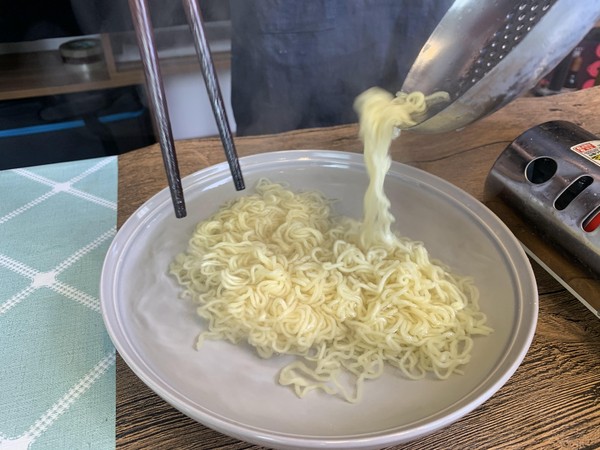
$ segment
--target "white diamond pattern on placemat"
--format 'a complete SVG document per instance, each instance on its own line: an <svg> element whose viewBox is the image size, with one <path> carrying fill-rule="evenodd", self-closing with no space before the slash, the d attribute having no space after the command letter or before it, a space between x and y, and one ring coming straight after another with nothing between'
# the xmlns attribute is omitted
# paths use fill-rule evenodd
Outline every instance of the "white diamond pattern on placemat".
<svg viewBox="0 0 600 450"><path fill-rule="evenodd" d="M116 157L103 158L4 171L0 171L0 351L0 449L40 449L115 448L115 351L105 330L100 311L99 282L103 259L116 232L117 162Z"/></svg>

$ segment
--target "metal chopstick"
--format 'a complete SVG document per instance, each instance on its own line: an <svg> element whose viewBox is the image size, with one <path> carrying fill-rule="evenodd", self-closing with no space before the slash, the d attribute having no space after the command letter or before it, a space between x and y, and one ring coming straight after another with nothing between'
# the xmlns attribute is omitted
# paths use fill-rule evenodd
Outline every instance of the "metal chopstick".
<svg viewBox="0 0 600 450"><path fill-rule="evenodd" d="M136 34L146 81L146 85L153 117L158 134L165 168L176 217L181 218L186 216L186 210L182 186L174 147L174 143L164 89L158 64L158 58L154 40L154 36L150 17L148 11L148 5L146 0L129 0L129 5Z"/></svg>
<svg viewBox="0 0 600 450"><path fill-rule="evenodd" d="M189 25L193 36L197 54L200 60L201 70L204 78L207 91L219 132L236 190L243 190L245 186L227 115L209 47L205 33L201 11L197 0L182 0L187 19Z"/></svg>

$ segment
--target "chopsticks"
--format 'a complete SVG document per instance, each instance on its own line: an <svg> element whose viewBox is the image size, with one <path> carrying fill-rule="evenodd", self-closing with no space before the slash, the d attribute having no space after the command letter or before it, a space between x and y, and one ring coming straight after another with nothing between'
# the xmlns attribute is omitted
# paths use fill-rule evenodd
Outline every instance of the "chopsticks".
<svg viewBox="0 0 600 450"><path fill-rule="evenodd" d="M202 15L199 7L198 0L182 0L188 22L194 38L195 47L200 60L201 70L204 78L207 91L228 162L236 190L243 190L245 187L231 131L218 80L215 71L214 65L204 29Z"/></svg>
<svg viewBox="0 0 600 450"><path fill-rule="evenodd" d="M147 0L129 0L129 5L144 72L151 111L158 136L176 218L183 218L187 215L184 196L175 150L174 142L163 83L160 71L151 20L148 10ZM231 131L206 37L199 7L196 0L183 0L184 8L193 36L207 90L236 190L243 190L245 186Z"/></svg>
<svg viewBox="0 0 600 450"><path fill-rule="evenodd" d="M180 175L175 152L172 132L164 89L158 64L158 58L154 40L154 36L146 0L129 0L129 4L145 76L147 92L149 98L152 115L158 135L176 218L186 217L186 209Z"/></svg>

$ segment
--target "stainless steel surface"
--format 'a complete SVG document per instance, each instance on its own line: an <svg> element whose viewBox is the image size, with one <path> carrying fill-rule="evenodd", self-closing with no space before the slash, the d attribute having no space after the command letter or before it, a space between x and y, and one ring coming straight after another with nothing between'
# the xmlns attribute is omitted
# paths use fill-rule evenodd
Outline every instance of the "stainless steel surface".
<svg viewBox="0 0 600 450"><path fill-rule="evenodd" d="M600 161L596 163L574 151L572 147L585 142L596 141L600 143L599 138L569 122L555 121L542 124L527 131L510 144L493 165L486 182L486 198L497 197L513 209L538 233L546 240L570 255L590 271L600 274L600 227L592 231L585 231L586 220L598 212L600 204Z"/></svg>
<svg viewBox="0 0 600 450"><path fill-rule="evenodd" d="M129 4L145 76L147 92L149 98L152 115L158 135L170 191L176 217L181 218L186 216L186 210L183 191L174 147L174 143L163 84L160 71L151 20L148 10L147 0L129 0Z"/></svg>
<svg viewBox="0 0 600 450"><path fill-rule="evenodd" d="M199 5L197 0L183 0L183 4L187 19L194 38L195 47L200 60L201 70L204 78L207 91L230 169L236 190L243 190L245 186L235 147L218 80L204 29L203 21Z"/></svg>
<svg viewBox="0 0 600 450"><path fill-rule="evenodd" d="M436 28L420 52L401 89L406 92L419 91L429 94L439 91L449 92L450 101L431 108L426 119L410 130L425 133L443 132L461 128L497 110L534 86L542 77L556 66L585 36L600 18L600 0L575 1L571 0L456 0Z"/></svg>

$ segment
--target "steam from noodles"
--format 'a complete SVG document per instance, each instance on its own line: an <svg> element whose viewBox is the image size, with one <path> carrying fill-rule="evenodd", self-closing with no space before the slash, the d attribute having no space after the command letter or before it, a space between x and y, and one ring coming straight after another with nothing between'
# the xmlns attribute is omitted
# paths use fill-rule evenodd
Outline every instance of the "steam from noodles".
<svg viewBox="0 0 600 450"><path fill-rule="evenodd" d="M419 379L430 373L445 379L469 362L474 335L490 333L485 316L478 308L478 292L471 279L454 275L444 266L431 260L423 244L399 237L390 230L393 220L383 188L385 174L390 166L388 149L397 127L409 127L426 108L428 99L419 93L393 95L378 89L370 89L357 98L355 105L360 116L360 133L365 145L365 159L370 181L364 200L364 219L360 221L334 214L331 201L318 192L293 192L284 185L261 179L255 187L255 193L230 201L211 217L197 225L186 252L177 256L169 269L183 287L183 295L198 304L197 313L208 322L208 330L199 335L198 347L207 339L224 339L233 343L248 342L263 359L279 354L298 355L296 361L284 367L279 374L279 384L291 386L300 398L316 388L340 396L351 402L357 402L362 395L364 381L380 377L386 364L397 368L406 378ZM353 374L354 383L344 381L347 374Z"/></svg>

